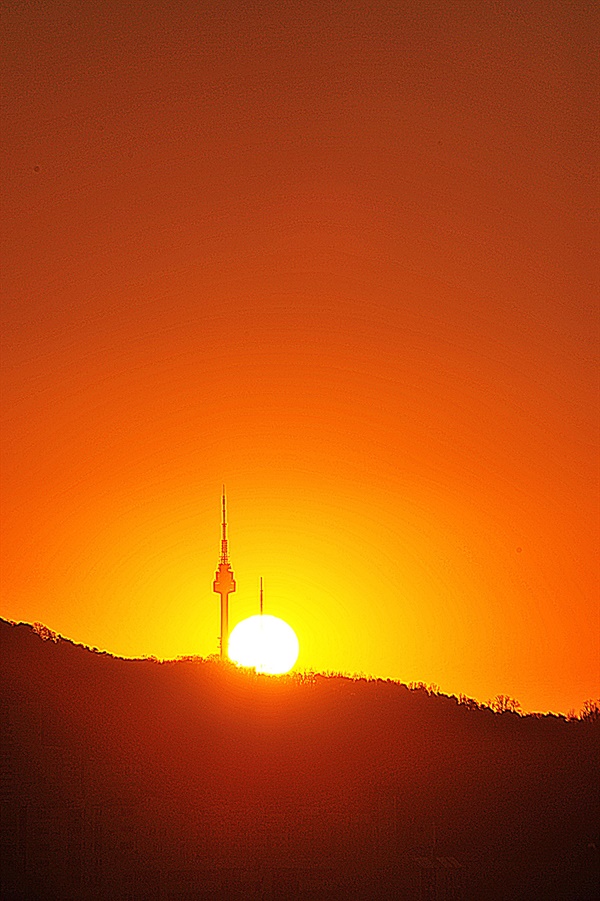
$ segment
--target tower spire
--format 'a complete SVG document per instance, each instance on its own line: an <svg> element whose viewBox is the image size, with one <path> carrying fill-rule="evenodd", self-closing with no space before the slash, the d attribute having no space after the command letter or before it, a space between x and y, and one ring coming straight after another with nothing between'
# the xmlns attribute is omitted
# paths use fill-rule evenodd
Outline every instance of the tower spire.
<svg viewBox="0 0 600 901"><path fill-rule="evenodd" d="M263 579L264 578L260 577L260 614L262 617L263 613Z"/></svg>
<svg viewBox="0 0 600 901"><path fill-rule="evenodd" d="M226 503L225 484L222 487L222 519L221 528L222 526L221 535L221 552L220 563L225 564L229 563L226 513Z"/></svg>
<svg viewBox="0 0 600 901"><path fill-rule="evenodd" d="M227 657L229 634L228 596L237 589L229 559L227 531L225 486L223 485L222 494L221 549L220 558L213 584L213 591L221 596L221 628L219 642L221 659Z"/></svg>

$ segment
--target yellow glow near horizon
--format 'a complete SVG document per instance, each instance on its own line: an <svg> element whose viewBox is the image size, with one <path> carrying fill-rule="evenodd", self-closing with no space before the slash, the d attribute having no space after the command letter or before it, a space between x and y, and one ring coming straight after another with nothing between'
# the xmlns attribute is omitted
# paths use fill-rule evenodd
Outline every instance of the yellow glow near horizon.
<svg viewBox="0 0 600 901"><path fill-rule="evenodd" d="M258 672L273 674L283 674L292 669L298 657L299 651L299 644L297 636L291 626L283 620L275 616L258 614L243 620L235 626L230 636L228 650L229 658L238 665L253 668Z"/></svg>

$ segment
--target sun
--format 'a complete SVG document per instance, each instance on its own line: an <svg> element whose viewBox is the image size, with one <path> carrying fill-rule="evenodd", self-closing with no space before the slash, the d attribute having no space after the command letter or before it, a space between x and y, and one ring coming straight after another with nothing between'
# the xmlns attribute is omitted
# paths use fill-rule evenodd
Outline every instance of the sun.
<svg viewBox="0 0 600 901"><path fill-rule="evenodd" d="M299 652L299 642L294 630L283 619L267 614L259 614L240 621L232 631L229 640L228 650L229 658L240 666L251 667L262 673L279 674L288 672L295 665Z"/></svg>

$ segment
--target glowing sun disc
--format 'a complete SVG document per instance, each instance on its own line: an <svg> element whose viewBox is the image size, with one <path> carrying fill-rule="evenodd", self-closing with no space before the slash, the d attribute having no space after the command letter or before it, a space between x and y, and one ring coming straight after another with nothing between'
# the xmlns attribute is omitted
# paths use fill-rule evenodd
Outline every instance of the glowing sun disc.
<svg viewBox="0 0 600 901"><path fill-rule="evenodd" d="M232 631L229 639L228 652L229 658L240 666L251 667L260 672L272 674L280 674L288 672L295 665L299 652L299 642L293 629L284 620L271 615L266 614L252 616L238 623Z"/></svg>

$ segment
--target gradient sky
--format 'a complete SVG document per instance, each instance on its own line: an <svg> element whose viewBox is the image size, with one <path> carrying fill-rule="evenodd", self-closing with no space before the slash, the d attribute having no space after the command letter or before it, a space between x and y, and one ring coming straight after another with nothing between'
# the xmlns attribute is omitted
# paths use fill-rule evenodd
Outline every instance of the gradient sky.
<svg viewBox="0 0 600 901"><path fill-rule="evenodd" d="M228 486L231 558L239 589L231 601L231 623L257 611L259 575L265 578L265 610L291 622L301 640L300 666L438 683L442 690L487 699L501 692L518 698L525 709L567 711L600 694L598 590L598 133L597 6L594 2L405 0L357 2L15 2L3 2L2 199L2 616L42 623L70 638L121 655L206 655L216 652L220 601L211 588L218 559L221 482Z"/></svg>

